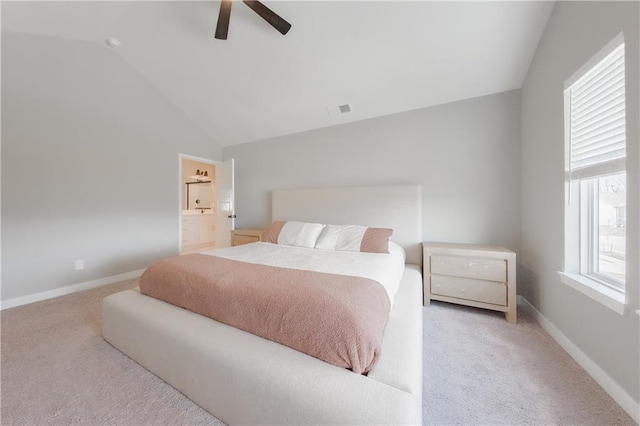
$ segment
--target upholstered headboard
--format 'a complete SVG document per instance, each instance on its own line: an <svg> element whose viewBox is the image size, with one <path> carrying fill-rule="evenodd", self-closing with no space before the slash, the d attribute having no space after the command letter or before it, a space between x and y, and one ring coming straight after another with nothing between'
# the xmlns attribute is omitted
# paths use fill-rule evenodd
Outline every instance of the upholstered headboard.
<svg viewBox="0 0 640 426"><path fill-rule="evenodd" d="M407 263L422 264L422 239L421 188L416 185L391 185L381 186L321 188L274 191L272 197L272 220L290 220L341 225L348 224L392 228L394 232L391 240L402 246L407 254Z"/></svg>

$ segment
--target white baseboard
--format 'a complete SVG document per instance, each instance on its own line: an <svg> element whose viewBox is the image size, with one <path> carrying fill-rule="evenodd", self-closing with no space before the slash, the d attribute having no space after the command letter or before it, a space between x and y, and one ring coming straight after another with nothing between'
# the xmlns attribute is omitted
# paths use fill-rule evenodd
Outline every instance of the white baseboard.
<svg viewBox="0 0 640 426"><path fill-rule="evenodd" d="M145 269L138 270L116 275L63 287L30 295L9 299L5 301L0 301L0 310L7 309L44 300L53 298L81 291L134 278L141 276Z"/></svg>
<svg viewBox="0 0 640 426"><path fill-rule="evenodd" d="M542 327L594 380L627 412L633 419L636 423L640 423L640 404L636 401L612 378L580 349L565 335L526 299L520 295L517 300L521 306L532 313L537 321Z"/></svg>

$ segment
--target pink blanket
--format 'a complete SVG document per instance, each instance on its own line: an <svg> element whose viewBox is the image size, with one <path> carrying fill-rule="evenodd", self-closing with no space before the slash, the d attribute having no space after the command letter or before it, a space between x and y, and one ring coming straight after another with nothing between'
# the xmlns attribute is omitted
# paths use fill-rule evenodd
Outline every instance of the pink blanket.
<svg viewBox="0 0 640 426"><path fill-rule="evenodd" d="M141 277L140 288L142 293L197 313L300 351L340 367L348 368L357 373L368 373L379 359L383 334L390 308L389 299L382 285L370 279L249 263L201 254L165 258L149 267Z"/></svg>

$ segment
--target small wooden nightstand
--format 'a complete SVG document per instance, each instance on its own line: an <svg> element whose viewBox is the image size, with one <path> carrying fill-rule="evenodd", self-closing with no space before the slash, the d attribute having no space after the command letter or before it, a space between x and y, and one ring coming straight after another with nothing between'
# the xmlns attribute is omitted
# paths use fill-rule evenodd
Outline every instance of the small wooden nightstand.
<svg viewBox="0 0 640 426"><path fill-rule="evenodd" d="M231 235L232 245L235 246L257 242L261 241L262 236L266 229L237 229L232 231L231 230Z"/></svg>
<svg viewBox="0 0 640 426"><path fill-rule="evenodd" d="M507 321L513 323L517 322L516 299L516 254L509 250L499 247L464 244L456 244L423 242L424 268L424 305L428 306L431 300L437 300L505 312Z"/></svg>

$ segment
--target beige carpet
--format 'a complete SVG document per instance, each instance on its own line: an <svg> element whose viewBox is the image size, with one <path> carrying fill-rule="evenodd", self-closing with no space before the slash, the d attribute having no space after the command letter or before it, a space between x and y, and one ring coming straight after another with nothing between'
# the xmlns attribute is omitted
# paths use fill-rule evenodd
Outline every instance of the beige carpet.
<svg viewBox="0 0 640 426"><path fill-rule="evenodd" d="M123 282L4 311L1 315L1 406L0 423L5 425L58 424L112 424L127 425L160 424L223 424L177 391L108 344L101 336L101 299L112 293L137 286L137 279Z"/></svg>
<svg viewBox="0 0 640 426"><path fill-rule="evenodd" d="M507 324L502 313L437 302L424 309L424 347L423 412L427 424L539 425L632 425L636 424L624 411L541 327L530 315L519 308L518 325Z"/></svg>
<svg viewBox="0 0 640 426"><path fill-rule="evenodd" d="M0 423L5 425L56 424L103 424L126 425L159 424L222 424L219 420L197 406L177 391L112 347L100 337L100 301L106 295L138 285L136 279L1 312L1 402ZM425 339L424 424L575 424L612 425L635 424L591 378L529 317L522 314L518 325L510 325L500 315L486 311L436 303L424 310Z"/></svg>

